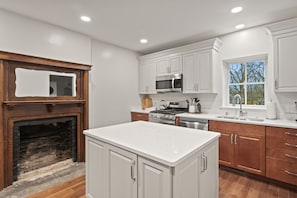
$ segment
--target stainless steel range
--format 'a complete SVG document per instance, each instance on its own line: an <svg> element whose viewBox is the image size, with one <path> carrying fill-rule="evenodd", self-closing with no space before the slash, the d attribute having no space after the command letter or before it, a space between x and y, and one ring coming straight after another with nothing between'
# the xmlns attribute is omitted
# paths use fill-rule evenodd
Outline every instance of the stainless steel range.
<svg viewBox="0 0 297 198"><path fill-rule="evenodd" d="M151 111L149 114L149 120L150 122L154 122L172 125L175 125L175 120L176 114L187 112L188 112L188 102L186 101L181 101L179 102L169 102L169 105L167 106L163 106L163 109Z"/></svg>

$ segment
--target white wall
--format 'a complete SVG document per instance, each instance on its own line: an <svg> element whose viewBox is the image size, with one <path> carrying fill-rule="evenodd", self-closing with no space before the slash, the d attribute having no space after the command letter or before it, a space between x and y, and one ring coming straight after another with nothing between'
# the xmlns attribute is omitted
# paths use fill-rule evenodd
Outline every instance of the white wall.
<svg viewBox="0 0 297 198"><path fill-rule="evenodd" d="M91 39L84 35L67 30L63 28L48 24L28 18L0 9L0 50L10 52L47 58L85 64L91 64Z"/></svg>
<svg viewBox="0 0 297 198"><path fill-rule="evenodd" d="M215 69L218 74L217 86L219 87L217 94L182 94L172 93L152 95L151 96L156 105L161 99L168 100L182 100L189 99L192 97L197 97L200 99L202 106L202 111L206 113L224 114L226 112L233 115L237 110L225 108L222 108L222 100L223 94L222 90L223 74L223 60L260 54L267 54L268 56L266 75L266 102L271 99L277 103L277 117L284 119L296 119L296 114L294 102L297 101L297 93L280 93L276 94L274 91L274 81L273 42L269 31L264 26L250 29L237 32L219 37L223 44L220 50L220 63ZM251 110L247 110L249 115L265 117L266 115L266 110Z"/></svg>
<svg viewBox="0 0 297 198"><path fill-rule="evenodd" d="M56 26L44 23L9 12L0 9L0 50L10 52L59 60L93 65L90 75L89 87L90 91L90 128L103 126L130 121L130 109L131 105L140 105L138 90L138 65L137 54L128 50L93 40L87 36Z"/></svg>
<svg viewBox="0 0 297 198"><path fill-rule="evenodd" d="M131 118L130 115L130 111L131 105L140 105L140 101L138 93L138 65L137 54L128 50L117 47L97 41L92 41L92 69L90 73L90 128L98 127L125 122L129 122Z"/></svg>

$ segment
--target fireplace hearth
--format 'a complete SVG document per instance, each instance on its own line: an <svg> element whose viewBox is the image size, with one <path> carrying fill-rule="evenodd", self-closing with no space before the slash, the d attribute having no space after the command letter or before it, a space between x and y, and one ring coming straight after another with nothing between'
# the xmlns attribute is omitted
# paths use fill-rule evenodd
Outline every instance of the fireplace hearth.
<svg viewBox="0 0 297 198"><path fill-rule="evenodd" d="M59 118L52 118L15 122L13 129L13 180L16 182L21 175L31 171L63 161L67 159L72 159L73 162L77 161L77 123L75 117L61 117Z"/></svg>

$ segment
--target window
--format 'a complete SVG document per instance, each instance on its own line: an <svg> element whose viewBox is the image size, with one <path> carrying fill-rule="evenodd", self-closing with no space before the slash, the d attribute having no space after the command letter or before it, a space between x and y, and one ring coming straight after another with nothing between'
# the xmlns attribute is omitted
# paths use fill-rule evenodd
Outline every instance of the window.
<svg viewBox="0 0 297 198"><path fill-rule="evenodd" d="M227 105L231 105L235 103L234 98L235 95L238 94L241 96L241 100L243 105L252 106L265 106L265 78L266 56L255 56L251 57L242 58L234 60L224 61L225 63L227 78L227 89L226 100Z"/></svg>

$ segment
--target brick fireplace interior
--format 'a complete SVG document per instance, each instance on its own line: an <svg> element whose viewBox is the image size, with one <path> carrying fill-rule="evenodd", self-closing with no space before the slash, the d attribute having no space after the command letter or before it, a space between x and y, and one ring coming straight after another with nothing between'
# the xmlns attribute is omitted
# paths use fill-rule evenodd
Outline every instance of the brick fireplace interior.
<svg viewBox="0 0 297 198"><path fill-rule="evenodd" d="M19 176L26 173L61 161L70 159L73 161L81 162L85 160L85 141L82 131L88 128L88 73L90 69L90 65L85 65L40 58L4 52L0 52L0 121L0 191L14 182L18 180ZM75 95L68 94L62 95L36 96L16 96L16 68L38 71L47 71L57 73L63 73L76 76L75 81ZM46 91L51 91L48 86Z"/></svg>
<svg viewBox="0 0 297 198"><path fill-rule="evenodd" d="M57 118L37 119L36 120L20 121L14 123L13 130L13 180L15 181L19 180L19 176L25 173L41 168L69 159L72 159L73 163L77 161L77 138L76 134L77 128L76 117L61 117Z"/></svg>

